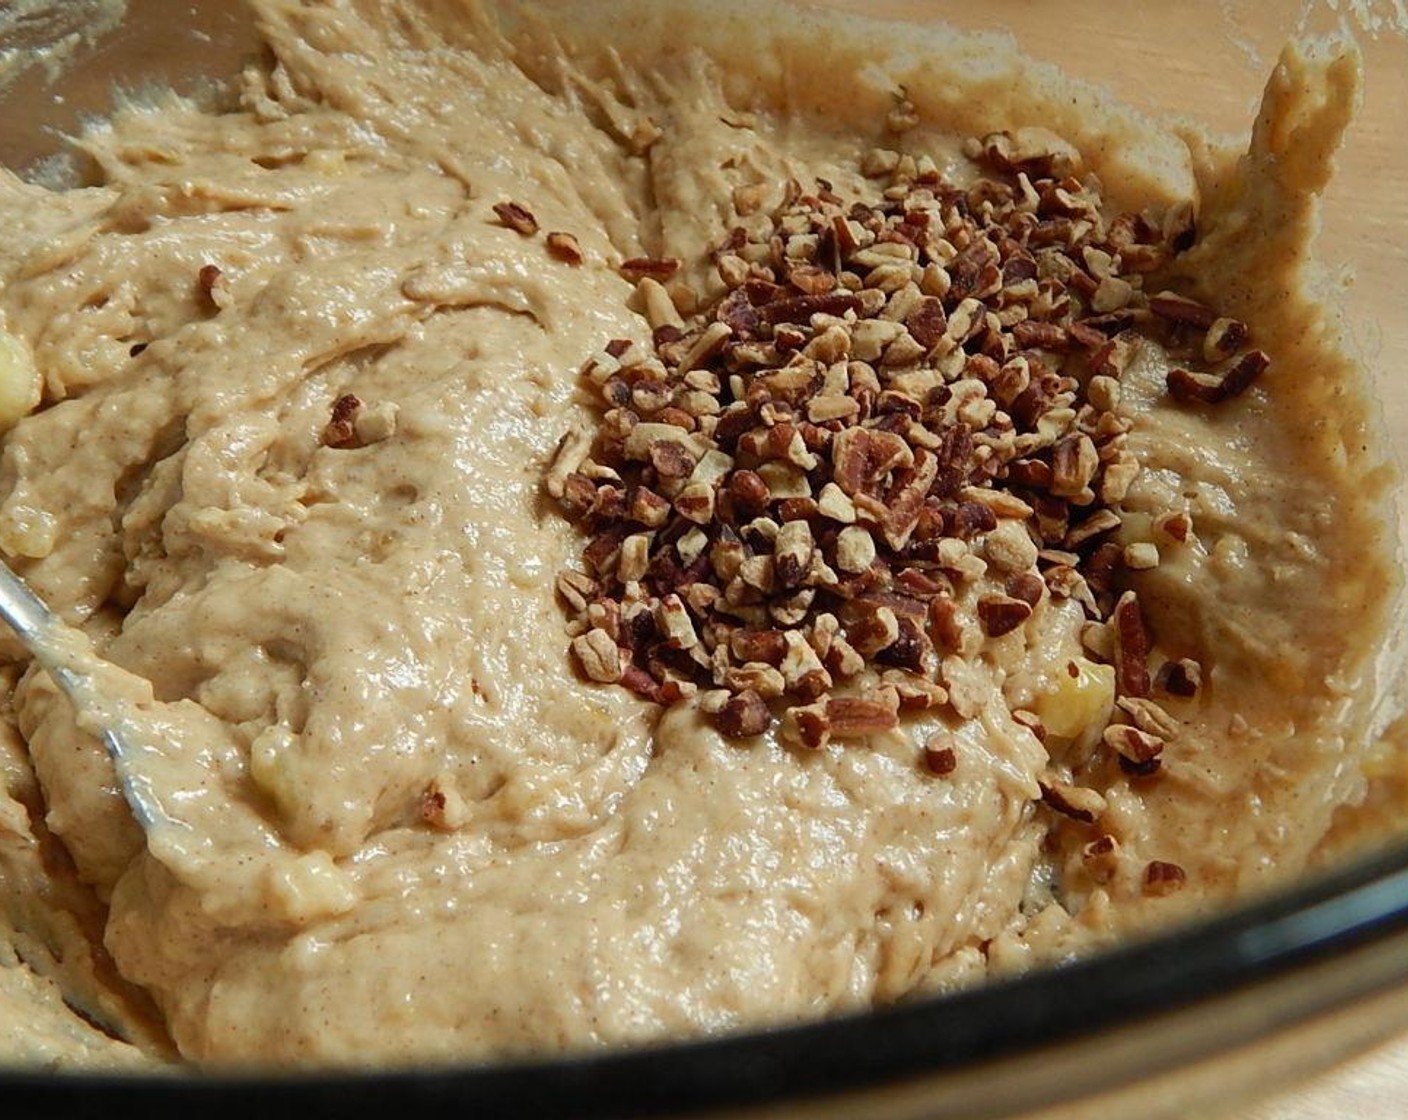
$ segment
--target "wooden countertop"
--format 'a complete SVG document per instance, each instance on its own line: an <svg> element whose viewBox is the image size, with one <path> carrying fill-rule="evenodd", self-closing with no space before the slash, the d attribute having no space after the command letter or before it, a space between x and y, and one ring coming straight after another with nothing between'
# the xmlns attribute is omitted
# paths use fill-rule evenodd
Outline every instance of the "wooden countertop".
<svg viewBox="0 0 1408 1120"><path fill-rule="evenodd" d="M1317 1078L1306 1085L1251 1109L1241 1120L1404 1120L1408 1115L1408 1035L1394 1040Z"/></svg>

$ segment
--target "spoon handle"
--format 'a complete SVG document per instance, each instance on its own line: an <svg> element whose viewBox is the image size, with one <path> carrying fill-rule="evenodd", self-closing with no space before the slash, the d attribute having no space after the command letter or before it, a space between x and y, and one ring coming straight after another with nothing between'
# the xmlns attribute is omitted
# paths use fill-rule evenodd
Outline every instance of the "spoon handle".
<svg viewBox="0 0 1408 1120"><path fill-rule="evenodd" d="M12 628L23 643L67 693L79 684L71 661L76 652L70 648L74 643L63 641L68 629L7 564L0 563L0 617Z"/></svg>
<svg viewBox="0 0 1408 1120"><path fill-rule="evenodd" d="M69 699L75 709L89 709L93 706L94 694L90 662L93 656L86 637L60 619L7 564L0 562L0 615ZM116 766L124 794L137 820L147 830L166 817L154 793L130 773L133 754L124 741L120 731L105 720L99 736Z"/></svg>

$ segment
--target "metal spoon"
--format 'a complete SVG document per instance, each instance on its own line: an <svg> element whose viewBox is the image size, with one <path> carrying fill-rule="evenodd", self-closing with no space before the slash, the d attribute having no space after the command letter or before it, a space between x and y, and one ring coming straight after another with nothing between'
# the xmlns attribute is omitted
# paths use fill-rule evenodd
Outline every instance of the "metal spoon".
<svg viewBox="0 0 1408 1120"><path fill-rule="evenodd" d="M193 702L159 703L151 697L149 683L96 655L86 635L61 621L6 564L0 563L0 615L73 704L80 728L102 740L112 760L124 798L145 834L147 851L184 885L200 892L205 916L233 924L248 922L254 914L302 924L350 909L358 894L350 876L317 851L308 855L282 841L276 826L250 800L218 776L238 754L238 744L218 718ZM194 750L209 781L180 767ZM269 882L283 883L291 888L270 895Z"/></svg>
<svg viewBox="0 0 1408 1120"><path fill-rule="evenodd" d="M0 563L0 615L68 698L86 725L101 739L114 763L124 795L138 823L147 831L170 820L150 784L133 771L137 752L125 739L118 721L114 717L114 698L104 691L96 676L103 674L111 676L124 672L97 656L86 636L57 617L6 564Z"/></svg>

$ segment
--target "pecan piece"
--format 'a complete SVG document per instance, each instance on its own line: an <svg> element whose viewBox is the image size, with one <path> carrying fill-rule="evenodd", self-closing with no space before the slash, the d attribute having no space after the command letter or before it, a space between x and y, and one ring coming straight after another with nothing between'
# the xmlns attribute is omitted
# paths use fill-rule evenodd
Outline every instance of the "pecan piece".
<svg viewBox="0 0 1408 1120"><path fill-rule="evenodd" d="M1214 324L1218 317L1215 311L1197 301L1166 291L1150 298L1148 302L1149 309L1157 315L1172 322L1186 324L1206 330Z"/></svg>
<svg viewBox="0 0 1408 1120"><path fill-rule="evenodd" d="M1118 868L1119 858L1119 846L1114 837L1108 834L1102 834L1084 846L1081 855L1086 871L1095 882L1104 884L1110 882Z"/></svg>
<svg viewBox="0 0 1408 1120"><path fill-rule="evenodd" d="M904 322L910 335L926 352L932 350L945 335L947 327L947 319L941 300L932 296L923 296L906 316Z"/></svg>
<svg viewBox="0 0 1408 1120"><path fill-rule="evenodd" d="M1104 797L1094 790L1054 780L1038 782L1043 802L1056 811L1081 823L1093 824L1107 807Z"/></svg>
<svg viewBox="0 0 1408 1120"><path fill-rule="evenodd" d="M890 607L868 604L858 599L853 606L857 616L847 627L846 638L855 649L865 656L873 657L897 640L900 634L898 617Z"/></svg>
<svg viewBox="0 0 1408 1120"><path fill-rule="evenodd" d="M1254 383L1269 366L1269 357L1264 351L1252 350L1239 357L1224 371L1219 374L1195 373L1181 367L1171 368L1167 375L1167 389L1177 401L1216 404L1241 394Z"/></svg>
<svg viewBox="0 0 1408 1120"><path fill-rule="evenodd" d="M729 647L734 657L741 662L758 662L775 666L780 665L788 649L788 644L784 631L775 629L761 630L743 628L734 631L729 640Z"/></svg>
<svg viewBox="0 0 1408 1120"><path fill-rule="evenodd" d="M896 615L897 634L894 640L876 653L876 661L915 673L925 672L934 649L919 620L907 615Z"/></svg>
<svg viewBox="0 0 1408 1120"><path fill-rule="evenodd" d="M859 697L834 697L825 701L825 709L831 735L838 738L854 738L865 737L893 729L898 726L897 699L893 704L878 696Z"/></svg>
<svg viewBox="0 0 1408 1120"><path fill-rule="evenodd" d="M1120 696L1142 698L1148 696L1150 691L1150 677L1147 664L1150 648L1150 643L1136 594L1132 591L1126 591L1117 602L1111 617L1114 637L1117 692Z"/></svg>
<svg viewBox="0 0 1408 1120"><path fill-rule="evenodd" d="M572 641L571 648L583 671L591 680L603 683L614 683L622 679L623 669L619 650L612 636L601 628L593 628Z"/></svg>
<svg viewBox="0 0 1408 1120"><path fill-rule="evenodd" d="M553 231L546 234L546 246L550 254L557 259L572 265L578 265L582 263L584 255L577 238L569 233L558 231Z"/></svg>
<svg viewBox="0 0 1408 1120"><path fill-rule="evenodd" d="M999 637L1009 633L1021 626L1032 615L1032 605L1023 600L1004 595L991 594L982 596L977 601L977 612L980 624L984 632L990 637Z"/></svg>
<svg viewBox="0 0 1408 1120"><path fill-rule="evenodd" d="M837 282L833 273L814 264L804 263L795 263L788 268L787 277L790 284L806 295L823 295L835 289Z"/></svg>
<svg viewBox="0 0 1408 1120"><path fill-rule="evenodd" d="M953 737L945 732L929 737L923 748L923 759L926 770L936 776L948 776L956 770L957 755L953 745Z"/></svg>
<svg viewBox="0 0 1408 1120"><path fill-rule="evenodd" d="M1098 452L1091 438L1083 433L1062 438L1052 449L1052 477L1051 492L1054 496L1071 500L1080 500L1088 503L1093 497L1088 488L1100 465Z"/></svg>
<svg viewBox="0 0 1408 1120"><path fill-rule="evenodd" d="M355 394L344 394L336 399L332 406L330 419L323 433L323 443L328 447L340 449L358 448L362 445L356 430L356 419L362 408L362 401Z"/></svg>
<svg viewBox="0 0 1408 1120"><path fill-rule="evenodd" d="M1122 696L1117 699L1118 707L1131 718L1135 726L1141 730L1166 740L1171 740L1177 737L1181 728L1179 722L1153 700Z"/></svg>
<svg viewBox="0 0 1408 1120"><path fill-rule="evenodd" d="M1164 861L1154 860L1147 863L1143 883L1143 890L1146 895L1156 897L1165 896L1180 890L1185 884L1187 876L1183 868L1177 864Z"/></svg>
<svg viewBox="0 0 1408 1120"><path fill-rule="evenodd" d="M1017 573L1009 577L1005 585L1007 595L1024 602L1034 608L1040 603L1046 589L1046 584L1042 577L1033 571Z"/></svg>
<svg viewBox="0 0 1408 1120"><path fill-rule="evenodd" d="M423 820L432 827L450 833L463 826L469 818L469 808L460 793L445 778L435 778L423 789L420 800L420 813Z"/></svg>
<svg viewBox="0 0 1408 1120"><path fill-rule="evenodd" d="M771 493L765 481L754 471L743 469L734 472L729 478L728 491L736 514L741 518L752 519L765 513L771 500Z"/></svg>
<svg viewBox="0 0 1408 1120"><path fill-rule="evenodd" d="M852 497L874 487L879 480L898 467L911 467L914 462L913 452L903 438L894 433L856 427L844 429L832 439L831 452L835 480L844 493Z"/></svg>
<svg viewBox="0 0 1408 1120"><path fill-rule="evenodd" d="M1148 764L1159 758L1166 744L1162 738L1139 729L1131 725L1115 724L1105 729L1102 736L1103 742L1123 758L1136 765Z"/></svg>
<svg viewBox="0 0 1408 1120"><path fill-rule="evenodd" d="M1160 667L1155 678L1155 687L1168 695L1184 698L1188 698L1196 696L1201 686L1202 678L1202 669L1197 661L1186 658L1165 661Z"/></svg>
<svg viewBox="0 0 1408 1120"><path fill-rule="evenodd" d="M534 236L538 231L539 227L535 216L526 207L514 202L507 201L494 204L493 209L503 225L524 236Z"/></svg>
<svg viewBox="0 0 1408 1120"><path fill-rule="evenodd" d="M815 703L794 706L788 709L784 717L784 734L787 739L810 750L819 750L825 747L830 739L830 723L826 713L827 701L819 700Z"/></svg>
<svg viewBox="0 0 1408 1120"><path fill-rule="evenodd" d="M635 486L630 492L626 513L628 518L649 528L659 528L667 522L672 508L668 500L644 486Z"/></svg>
<svg viewBox="0 0 1408 1120"><path fill-rule="evenodd" d="M898 552L906 547L925 507L925 500L938 475L938 462L934 456L921 449L914 454L915 468L898 473L897 484L886 498L886 507L880 523L882 534L889 547Z"/></svg>
<svg viewBox="0 0 1408 1120"><path fill-rule="evenodd" d="M963 642L963 624L959 617L957 604L949 594L932 599L929 606L929 627L936 644L948 652L959 651Z"/></svg>
<svg viewBox="0 0 1408 1120"><path fill-rule="evenodd" d="M619 274L633 283L637 283L645 277L661 282L671 279L680 269L682 262L677 258L659 258L637 257L624 260L618 267Z"/></svg>
<svg viewBox="0 0 1408 1120"><path fill-rule="evenodd" d="M1033 712L1023 709L1014 709L1012 713L1013 721L1028 730L1039 742L1046 743L1048 736L1048 732L1045 726Z"/></svg>
<svg viewBox="0 0 1408 1120"><path fill-rule="evenodd" d="M774 300L764 305L761 310L762 319L771 324L786 322L807 323L814 314L838 316L844 315L848 311L859 311L861 304L860 297L848 292L834 292L821 295L806 295Z"/></svg>
<svg viewBox="0 0 1408 1120"><path fill-rule="evenodd" d="M1203 343L1203 357L1211 363L1230 358L1247 343L1249 335L1248 327L1242 322L1225 317L1218 319L1209 327Z"/></svg>
<svg viewBox="0 0 1408 1120"><path fill-rule="evenodd" d="M1117 513L1108 509L1099 509L1084 520L1067 531L1064 538L1064 548L1074 551L1099 536L1118 528L1122 521Z"/></svg>
<svg viewBox="0 0 1408 1120"><path fill-rule="evenodd" d="M1066 329L1058 324L1033 320L1023 320L1013 325L1012 334L1017 346L1022 349L1041 349L1057 351L1063 351L1069 348L1071 339Z"/></svg>
<svg viewBox="0 0 1408 1120"><path fill-rule="evenodd" d="M585 612L588 604L598 593L600 589L598 582L585 574L571 569L563 569L557 576L556 589L566 603L577 613Z"/></svg>
<svg viewBox="0 0 1408 1120"><path fill-rule="evenodd" d="M231 298L222 270L215 264L206 264L201 267L197 276L197 284L201 295L206 302L217 310L222 309L230 304Z"/></svg>
<svg viewBox="0 0 1408 1120"><path fill-rule="evenodd" d="M728 699L714 717L715 726L725 736L731 738L749 738L763 733L771 725L771 714L766 703L758 693L751 689L745 689Z"/></svg>
<svg viewBox="0 0 1408 1120"><path fill-rule="evenodd" d="M811 566L814 550L814 543L810 526L805 520L789 520L780 527L774 542L774 570L778 586L784 589L796 589Z"/></svg>

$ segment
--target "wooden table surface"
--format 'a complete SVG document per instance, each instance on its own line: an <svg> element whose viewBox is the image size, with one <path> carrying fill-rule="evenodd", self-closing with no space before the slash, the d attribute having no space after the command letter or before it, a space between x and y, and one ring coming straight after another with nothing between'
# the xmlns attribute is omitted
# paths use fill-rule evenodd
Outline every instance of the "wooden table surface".
<svg viewBox="0 0 1408 1120"><path fill-rule="evenodd" d="M1316 1079L1309 1084L1250 1109L1241 1120L1405 1120L1408 1116L1408 1035L1395 1040Z"/></svg>

